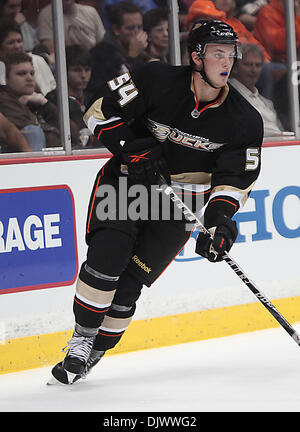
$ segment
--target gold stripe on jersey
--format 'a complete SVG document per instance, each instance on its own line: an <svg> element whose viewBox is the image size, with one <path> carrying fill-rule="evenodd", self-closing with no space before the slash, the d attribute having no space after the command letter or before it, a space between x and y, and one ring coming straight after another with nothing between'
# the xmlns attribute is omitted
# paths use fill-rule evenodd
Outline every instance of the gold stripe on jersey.
<svg viewBox="0 0 300 432"><path fill-rule="evenodd" d="M121 117L117 117L115 116L108 119L105 117L102 111L102 106L103 98L100 98L95 101L83 116L83 119L90 131L95 134L95 128L100 125L100 131L109 129L110 128L106 128L104 129L103 127L115 122L121 120ZM97 138L99 139L99 135L98 136ZM98 133L99 134L99 130Z"/></svg>
<svg viewBox="0 0 300 432"><path fill-rule="evenodd" d="M98 120L106 120L106 119L102 111L102 106L103 98L99 98L94 102L86 112L83 117L84 122L88 125L88 122L89 118L93 117Z"/></svg>
<svg viewBox="0 0 300 432"><path fill-rule="evenodd" d="M226 84L224 88L224 90L221 97L216 101L217 102L213 104L208 107L209 108L216 108L220 106L225 100L226 99L229 92L229 86Z"/></svg>
<svg viewBox="0 0 300 432"><path fill-rule="evenodd" d="M240 208L245 204L252 189L255 183L254 181L248 188L244 189L240 189L232 186L226 185L221 185L214 187L211 193L209 201L211 201L219 196L224 196L225 195L230 197L239 202Z"/></svg>

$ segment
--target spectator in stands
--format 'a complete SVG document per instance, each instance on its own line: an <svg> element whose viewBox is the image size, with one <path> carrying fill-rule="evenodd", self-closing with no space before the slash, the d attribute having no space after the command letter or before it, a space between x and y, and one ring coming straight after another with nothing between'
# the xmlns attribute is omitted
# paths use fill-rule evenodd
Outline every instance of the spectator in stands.
<svg viewBox="0 0 300 432"><path fill-rule="evenodd" d="M32 28L37 28L37 20L39 11L51 3L51 0L25 0L23 3L23 12L26 17L28 22L34 27ZM101 16L100 4L100 0L75 0L76 2L81 4L90 6L96 9L100 16Z"/></svg>
<svg viewBox="0 0 300 432"><path fill-rule="evenodd" d="M16 53L24 52L24 48L21 30L19 26L15 21L7 19L2 19L0 22L0 84L5 85L5 66L4 62L6 57L11 54ZM56 88L56 82L52 72L49 66L42 56L31 53L27 53L32 59L35 72L36 88L36 92L40 92L44 95Z"/></svg>
<svg viewBox="0 0 300 432"><path fill-rule="evenodd" d="M235 15L245 26L248 30L252 32L256 21L256 17L258 12L260 8L268 3L268 0L235 0L236 2Z"/></svg>
<svg viewBox="0 0 300 432"><path fill-rule="evenodd" d="M90 6L82 4L75 3L75 0L62 0L63 8L63 15L65 39L66 46L75 45L80 45L88 49L90 49L102 40L105 33L105 29L97 10ZM53 28L51 8L51 3L41 10L38 16L37 22L39 30L39 38L41 43L47 46L50 52L50 58L52 63L55 63L54 56Z"/></svg>
<svg viewBox="0 0 300 432"><path fill-rule="evenodd" d="M15 125L10 121L0 112L0 150L2 153L13 152L28 152L33 151L23 134L19 131Z"/></svg>
<svg viewBox="0 0 300 432"><path fill-rule="evenodd" d="M151 58L160 60L167 63L167 54L169 45L168 28L168 13L165 9L157 8L151 10L144 14L143 21L143 27L148 36L148 41L147 52Z"/></svg>
<svg viewBox="0 0 300 432"><path fill-rule="evenodd" d="M87 129L82 117L86 109L87 97L86 91L91 75L91 55L89 51L78 45L74 45L66 48L67 79L68 83L69 107L71 135L72 146L79 148L89 146L97 147L101 146L100 142L90 133L89 129ZM57 106L56 89L45 96Z"/></svg>
<svg viewBox="0 0 300 432"><path fill-rule="evenodd" d="M261 96L256 86L258 80L264 63L264 54L261 48L254 44L242 45L242 58L235 66L232 72L232 77L229 82L239 91L245 99L259 111L263 119L264 127L264 135L265 137L282 135L283 128L276 114L272 101Z"/></svg>
<svg viewBox="0 0 300 432"><path fill-rule="evenodd" d="M0 3L0 18L6 18L14 20L20 27L22 35L24 46L24 51L28 52L32 52L35 46L39 44L39 42L36 36L36 32L32 27L27 21L26 18L22 12L22 0L2 0Z"/></svg>
<svg viewBox="0 0 300 432"><path fill-rule="evenodd" d="M150 58L145 52L148 44L147 39L147 33L143 31L143 16L141 10L131 2L127 1L122 1L111 8L111 20L112 24L110 30L107 31L102 42L94 47L91 52L93 57L97 58L100 52L100 57L104 51L109 53L108 57L103 59L103 63L96 65L96 69L102 70L102 76L108 75L108 71L111 70L111 55L118 64L117 59L121 59L122 68L124 72L129 70L144 63ZM92 79L93 85L96 85L94 78L98 79L93 70ZM93 60L93 65L96 63Z"/></svg>
<svg viewBox="0 0 300 432"><path fill-rule="evenodd" d="M14 123L17 127L25 136L31 147L36 151L41 150L45 147L61 147L58 126L58 115L56 107L50 102L40 93L35 93L35 86L34 71L32 59L27 53L19 52L6 57L5 63L6 69L6 85L0 87L0 110L10 121Z"/></svg>

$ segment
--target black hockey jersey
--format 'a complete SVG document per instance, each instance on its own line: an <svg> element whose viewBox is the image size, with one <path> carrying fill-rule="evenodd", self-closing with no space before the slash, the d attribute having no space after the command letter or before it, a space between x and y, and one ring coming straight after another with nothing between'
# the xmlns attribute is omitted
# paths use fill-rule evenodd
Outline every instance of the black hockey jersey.
<svg viewBox="0 0 300 432"><path fill-rule="evenodd" d="M138 146L138 139L153 135L163 148L173 181L182 183L205 184L211 187L210 201L221 201L227 212L231 217L246 200L260 171L260 153L263 136L263 124L260 114L230 85L225 86L214 101L199 103L194 90L192 69L188 66L173 66L154 61L148 64L131 74L126 73L108 82L102 94L96 96L95 100L85 114L84 119L88 127L105 146L115 155L120 155L122 151L143 150L132 146Z"/></svg>

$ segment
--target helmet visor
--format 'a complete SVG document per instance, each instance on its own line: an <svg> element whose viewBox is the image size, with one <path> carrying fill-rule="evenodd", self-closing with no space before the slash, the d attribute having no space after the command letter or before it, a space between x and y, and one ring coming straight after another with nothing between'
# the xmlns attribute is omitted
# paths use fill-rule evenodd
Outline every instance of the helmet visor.
<svg viewBox="0 0 300 432"><path fill-rule="evenodd" d="M206 46L209 45L222 45L224 44L229 45L233 45L233 50L229 52L218 52L213 54L215 58L221 59L226 57L227 58L231 58L239 60L242 59L242 51L240 43L235 40L233 41L228 41L230 40L219 43L221 42L219 41L210 41L206 43L201 43L197 44L196 51L199 57L204 59L207 57L206 50Z"/></svg>

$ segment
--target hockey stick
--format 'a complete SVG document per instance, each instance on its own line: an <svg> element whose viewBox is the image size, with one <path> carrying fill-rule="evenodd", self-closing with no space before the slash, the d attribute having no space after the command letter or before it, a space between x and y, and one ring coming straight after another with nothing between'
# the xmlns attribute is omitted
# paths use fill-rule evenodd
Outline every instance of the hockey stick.
<svg viewBox="0 0 300 432"><path fill-rule="evenodd" d="M300 347L300 335L296 331L282 315L266 296L255 286L254 282L250 280L243 270L226 251L223 256L224 260L236 274L252 292L262 304L273 316L277 321L287 332ZM171 186L167 185L165 180L159 173L159 190L166 194L173 202L175 206L181 210L187 220L194 223L195 227L201 232L210 234L201 222L199 218L188 208L175 192Z"/></svg>

